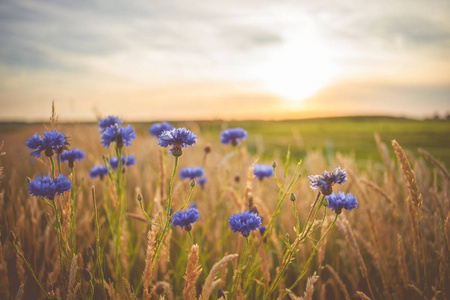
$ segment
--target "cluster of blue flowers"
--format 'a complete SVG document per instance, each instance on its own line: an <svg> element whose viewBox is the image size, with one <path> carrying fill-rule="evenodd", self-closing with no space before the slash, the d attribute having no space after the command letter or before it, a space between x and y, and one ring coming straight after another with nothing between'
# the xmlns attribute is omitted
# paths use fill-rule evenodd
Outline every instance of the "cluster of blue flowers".
<svg viewBox="0 0 450 300"><path fill-rule="evenodd" d="M91 179L93 179L97 177L100 177L100 179L103 179L105 175L109 174L108 173L108 170L106 166L102 165L97 165L99 166L94 166L94 167L90 169L89 175Z"/></svg>
<svg viewBox="0 0 450 300"><path fill-rule="evenodd" d="M274 176L273 170L273 166L265 164L254 164L254 174L259 180L263 180L265 178L269 178Z"/></svg>
<svg viewBox="0 0 450 300"><path fill-rule="evenodd" d="M102 133L112 126L114 127L116 124L121 126L122 122L117 116L107 116L109 117L102 118L99 122L99 129L101 133Z"/></svg>
<svg viewBox="0 0 450 300"><path fill-rule="evenodd" d="M149 133L154 136L157 137L159 137L163 131L170 131L174 129L175 127L169 123L164 121L164 122L151 124L153 125L149 128Z"/></svg>
<svg viewBox="0 0 450 300"><path fill-rule="evenodd" d="M172 222L174 226L178 226L185 229L186 231L190 231L192 229L192 225L196 222L197 222L200 216L200 214L197 208L191 207L193 208L189 208L184 211L180 211L172 216Z"/></svg>
<svg viewBox="0 0 450 300"><path fill-rule="evenodd" d="M72 184L68 178L61 173L58 178L52 179L49 175L41 177L37 177L33 180L30 181L29 185L28 190L31 195L52 200L53 200L56 195L61 194L68 191L72 188Z"/></svg>
<svg viewBox="0 0 450 300"><path fill-rule="evenodd" d="M85 154L81 149L75 148L74 149L66 151L61 154L61 160L62 162L66 162L67 161L70 168L73 168L74 166L74 161L80 161L84 160L85 156Z"/></svg>
<svg viewBox="0 0 450 300"><path fill-rule="evenodd" d="M240 232L244 237L248 237L251 231L258 229L261 225L261 217L260 217L255 213L247 211L242 212L244 213L240 213L232 215L229 219L230 229L234 232Z"/></svg>
<svg viewBox="0 0 450 300"><path fill-rule="evenodd" d="M170 154L176 157L180 157L182 154L182 148L189 146L193 146L197 142L197 138L195 134L191 131L184 128L176 128L169 131L163 131L159 136L158 144L163 147L173 146L170 150Z"/></svg>
<svg viewBox="0 0 450 300"><path fill-rule="evenodd" d="M127 167L129 167L136 164L136 162L135 157L131 155L127 156L126 157L122 155L121 160L122 166ZM110 164L112 169L114 169L114 170L118 168L118 165L119 161L117 157L111 157L109 161Z"/></svg>
<svg viewBox="0 0 450 300"><path fill-rule="evenodd" d="M114 125L109 127L103 132L102 137L102 142L103 146L108 148L112 142L116 142L117 147L121 148L124 146L132 146L132 140L136 138L136 134L133 127L129 125L126 127Z"/></svg>
<svg viewBox="0 0 450 300"><path fill-rule="evenodd" d="M39 134L35 133L32 137L28 139L26 143L27 149L36 151L31 152L31 155L35 157L40 157L42 151L45 151L45 155L49 157L53 156L55 153L61 154L65 150L67 150L67 146L69 145L67 137L62 133L55 130L46 131L42 137Z"/></svg>
<svg viewBox="0 0 450 300"><path fill-rule="evenodd" d="M179 174L181 179L192 179L199 178L203 176L204 176L204 169L201 167L195 167L191 168L185 168L181 169L180 174Z"/></svg>
<svg viewBox="0 0 450 300"><path fill-rule="evenodd" d="M333 172L329 173L331 172L324 171L322 175L312 175L308 176L310 183L311 189L315 190L319 189L323 195L330 195L332 192L332 186L337 183L341 185L347 181L347 176L346 171L337 166Z"/></svg>
<svg viewBox="0 0 450 300"><path fill-rule="evenodd" d="M233 146L240 145L241 141L245 140L247 136L247 131L241 128L230 128L221 132L221 136L220 140L222 144L232 144Z"/></svg>
<svg viewBox="0 0 450 300"><path fill-rule="evenodd" d="M350 193L346 194L342 192L337 193L339 194L333 193L331 195L325 196L328 201L328 207L330 207L336 214L340 214L343 210L341 209L352 210L357 207L358 202L357 201L356 197L351 194Z"/></svg>

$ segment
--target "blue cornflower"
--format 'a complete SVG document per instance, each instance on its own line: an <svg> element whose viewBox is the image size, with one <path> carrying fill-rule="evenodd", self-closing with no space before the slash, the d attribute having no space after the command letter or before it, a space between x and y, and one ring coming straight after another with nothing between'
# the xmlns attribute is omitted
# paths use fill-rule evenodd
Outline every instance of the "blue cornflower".
<svg viewBox="0 0 450 300"><path fill-rule="evenodd" d="M191 146L197 142L197 138L195 134L191 131L184 128L177 128L170 131L163 131L159 137L158 144L163 147L172 146L174 147L170 149L170 153L174 156L178 157L182 155L182 148L189 146Z"/></svg>
<svg viewBox="0 0 450 300"><path fill-rule="evenodd" d="M312 175L308 176L310 183L310 188L316 191L318 187L320 191L323 195L330 195L332 192L332 186L336 183L341 185L347 181L347 175L345 169L340 169L342 168L338 167L331 173L326 171L321 175Z"/></svg>
<svg viewBox="0 0 450 300"><path fill-rule="evenodd" d="M355 209L358 203L356 197L351 194L350 193L346 194L343 192L339 192L339 194L334 193L325 197L328 201L328 207L329 207L338 214L340 214L343 208L349 210Z"/></svg>
<svg viewBox="0 0 450 300"><path fill-rule="evenodd" d="M254 167L254 174L259 180L263 180L265 178L273 177L274 173L273 172L273 167L272 165L260 164L255 164Z"/></svg>
<svg viewBox="0 0 450 300"><path fill-rule="evenodd" d="M217 296L218 299L223 298L225 299L225 295L222 289L218 289Z"/></svg>
<svg viewBox="0 0 450 300"><path fill-rule="evenodd" d="M196 183L200 184L201 188L204 188L208 180L206 177L200 177L202 178L197 178L196 181Z"/></svg>
<svg viewBox="0 0 450 300"><path fill-rule="evenodd" d="M132 145L132 140L136 138L136 134L132 126L128 125L128 127L118 126L111 126L104 131L102 137L102 143L104 147L109 147L112 142L116 142L117 145L120 149L124 146L128 146Z"/></svg>
<svg viewBox="0 0 450 300"><path fill-rule="evenodd" d="M192 179L196 178L201 177L204 175L204 169L201 167L195 167L191 168L185 168L181 169L180 174L180 178L183 179Z"/></svg>
<svg viewBox="0 0 450 300"><path fill-rule="evenodd" d="M232 215L229 220L230 228L232 231L236 232L240 232L244 237L248 237L251 231L254 230L258 229L261 225L261 217L260 217L255 213L254 213L247 211L242 212L244 213L240 213Z"/></svg>
<svg viewBox="0 0 450 300"><path fill-rule="evenodd" d="M91 179L98 177L100 177L100 179L103 179L104 176L108 174L108 170L106 166L102 165L97 165L99 166L95 166L90 170L89 175Z"/></svg>
<svg viewBox="0 0 450 300"><path fill-rule="evenodd" d="M241 141L245 140L247 136L247 131L241 128L230 128L221 132L221 136L220 140L222 144L230 144L230 142L233 146L240 145Z"/></svg>
<svg viewBox="0 0 450 300"><path fill-rule="evenodd" d="M123 166L129 167L135 164L136 164L136 162L135 157L131 155L127 156L126 157L122 155L121 159L122 165ZM113 169L117 169L118 167L118 162L119 162L117 157L112 157L109 161L111 166Z"/></svg>
<svg viewBox="0 0 450 300"><path fill-rule="evenodd" d="M200 216L200 214L197 208L189 208L184 211L180 211L172 216L172 222L174 226L179 226L187 231L189 231L192 229L192 225L196 222L197 222Z"/></svg>
<svg viewBox="0 0 450 300"><path fill-rule="evenodd" d="M72 188L72 184L68 178L61 173L58 178L52 179L49 175L41 177L36 177L36 179L30 181L29 185L28 190L31 195L52 200L54 199L55 195L64 193L64 192L68 191Z"/></svg>
<svg viewBox="0 0 450 300"><path fill-rule="evenodd" d="M120 125L122 122L118 117L114 116L110 116L100 119L99 124L99 129L101 133L102 133L110 127L115 125L116 124Z"/></svg>
<svg viewBox="0 0 450 300"><path fill-rule="evenodd" d="M85 156L85 154L82 150L75 148L74 149L66 151L61 154L61 161L63 162L67 161L69 165L70 169L74 167L74 161L80 161L84 160Z"/></svg>
<svg viewBox="0 0 450 300"><path fill-rule="evenodd" d="M28 139L26 145L27 145L27 149L32 150L37 150L32 152L31 151L31 155L36 157L40 157L41 151L45 151L45 155L49 157L53 156L56 151L59 155L65 150L67 150L67 145L69 145L67 137L62 133L55 130L46 131L42 138L39 134L35 133L32 137Z"/></svg>
<svg viewBox="0 0 450 300"><path fill-rule="evenodd" d="M149 133L154 136L157 137L159 137L162 132L165 131L169 131L175 128L174 127L174 126L169 123L164 121L165 122L151 124L153 125L149 128Z"/></svg>

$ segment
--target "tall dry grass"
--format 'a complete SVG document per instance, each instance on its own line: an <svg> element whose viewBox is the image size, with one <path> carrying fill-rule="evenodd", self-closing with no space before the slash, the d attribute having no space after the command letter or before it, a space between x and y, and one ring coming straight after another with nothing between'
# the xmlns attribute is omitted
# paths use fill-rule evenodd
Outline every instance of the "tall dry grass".
<svg viewBox="0 0 450 300"><path fill-rule="evenodd" d="M158 222L163 217L173 160L143 128L138 129L137 138L126 152L135 156L138 163L125 171L126 189L123 196L126 206L120 252L121 273L116 277L114 240L110 233L110 222L105 208L117 197L113 183L108 178L91 180L88 175L90 167L102 163L102 156L112 154L101 146L97 126L84 124L58 125L55 118L51 125L70 136L71 145L86 151L86 160L75 165L76 185L80 187L77 197L76 253L60 266L57 237L47 218L54 219L53 213L41 200L28 195L26 178L50 173L49 165L43 157L37 159L31 158L24 142L36 132L43 132L43 127L29 127L19 131L1 134L0 139L5 142L0 152L0 209L0 299L46 299L37 281L53 299L90 299L90 283L82 278L82 268L88 268L93 275L93 296L97 299L184 299L216 299L219 287L228 297L240 257L241 237L229 229L228 218L233 214L255 205L266 226L275 211L279 194L276 181L272 179L259 181L252 177L252 166L259 158L248 153L245 143L236 150L203 137L202 128L192 123L182 124L197 133L199 143L183 152L179 167L203 166L209 181L204 188L195 186L191 199L197 203L201 218L192 228L192 242L186 231L173 227L155 261L155 244L159 229L145 218L136 199L138 193L142 195L142 205L149 216ZM448 172L444 165L424 150L407 154L395 140L392 148L386 146L387 142L376 136L381 162L371 161L362 169L356 166L354 157L337 154L333 161L348 171L349 180L344 186L335 186L333 190L350 192L357 197L359 204L355 210L342 213L338 228L331 229L309 266L306 276L291 288L301 272L324 230L314 224L308 238L300 243L271 298L304 295L305 299L450 299L450 200ZM250 252L254 255L246 267L236 296L248 299L260 299L278 274L286 251L296 240L296 220L291 200L281 204L279 217L275 221L272 233L263 242L258 232L250 234ZM316 195L310 189L306 175L334 169L319 152L310 152L304 157L293 157L286 172L287 179L294 174L295 163L300 160L302 177L292 190L297 196L295 204L298 211L300 224L304 225ZM177 173L173 187L173 208L181 208L190 188L189 182L180 180ZM282 179L286 173L282 166L285 156L274 152L272 160L263 163L277 162L276 175ZM16 234L15 244L33 270L37 282L7 237L10 228ZM59 204L65 209L60 219L66 233L71 206L64 206L67 198L61 198ZM104 281L100 280L98 249L102 250ZM91 187L95 188L98 213L96 218ZM325 224L331 223L332 212L328 211ZM62 173L69 175L69 169L63 164ZM94 256L90 256L88 248L94 249ZM318 221L324 216L322 210L318 215ZM96 235L96 221L99 232L98 242ZM198 244L197 250L191 245Z"/></svg>

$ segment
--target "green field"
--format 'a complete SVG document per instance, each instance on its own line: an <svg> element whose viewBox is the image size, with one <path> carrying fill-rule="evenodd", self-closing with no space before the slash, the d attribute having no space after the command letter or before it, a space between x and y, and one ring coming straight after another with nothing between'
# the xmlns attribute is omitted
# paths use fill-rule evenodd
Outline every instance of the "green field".
<svg viewBox="0 0 450 300"><path fill-rule="evenodd" d="M419 157L418 148L423 148L446 165L450 167L450 121L423 121L399 118L383 117L346 117L344 118L332 118L278 121L211 121L189 122L172 122L177 126L184 126L200 130L201 135L206 139L214 143L220 140L220 131L228 127L242 127L248 131L247 147L252 154L257 154L264 159L272 159L275 153L285 153L289 144L293 157L302 158L309 151L313 150L320 151L328 157L333 157L337 152L346 155L353 155L358 165L364 168L366 161L381 161L374 137L375 132L379 134L383 142L387 144L393 158L394 153L390 145L391 140L396 139L408 153L414 157ZM0 125L0 139L3 134L33 125L29 124L17 124L5 123ZM142 135L148 134L148 129L151 123L135 123L136 131Z"/></svg>
<svg viewBox="0 0 450 300"><path fill-rule="evenodd" d="M391 140L396 139L408 153L414 157L419 157L418 148L423 148L446 165L450 167L450 121L422 121L407 119L384 117L348 117L346 118L332 118L282 121L235 121L224 122L214 121L198 123L204 137L213 142L219 141L221 130L227 127L242 127L248 131L247 147L251 153L256 153L266 159L272 159L274 152L285 153L288 145L290 145L292 155L296 158L302 158L307 151L314 150L320 151L328 157L333 157L337 152L346 155L353 155L359 166L363 168L368 160L381 161L374 137L375 131L379 134L383 142L387 144L390 154L394 158L394 152L391 146ZM148 128L149 124L137 124L137 131L143 134Z"/></svg>

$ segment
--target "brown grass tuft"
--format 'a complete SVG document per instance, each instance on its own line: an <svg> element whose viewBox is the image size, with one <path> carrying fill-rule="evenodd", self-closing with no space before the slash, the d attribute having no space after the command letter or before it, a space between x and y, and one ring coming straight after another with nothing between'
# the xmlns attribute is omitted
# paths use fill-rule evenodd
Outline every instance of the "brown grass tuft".
<svg viewBox="0 0 450 300"><path fill-rule="evenodd" d="M404 285L409 284L410 280L409 274L406 262L406 257L403 240L401 235L399 233L397 236L398 255L397 255L400 272L402 280Z"/></svg>
<svg viewBox="0 0 450 300"><path fill-rule="evenodd" d="M77 261L77 257L75 254L72 259L70 268L69 279L67 289L67 294L66 299L75 299L75 293L76 295L75 286L76 281Z"/></svg>
<svg viewBox="0 0 450 300"><path fill-rule="evenodd" d="M329 270L329 271L333 277L344 295L344 297L346 300L350 300L350 296L345 285L340 277L336 272L334 269L334 268L327 264L326 266L325 264L325 268Z"/></svg>
<svg viewBox="0 0 450 300"><path fill-rule="evenodd" d="M360 291L357 291L356 294L363 300L371 300L371 298L367 296L367 295Z"/></svg>
<svg viewBox="0 0 450 300"><path fill-rule="evenodd" d="M447 181L450 180L450 175L447 170L446 167L430 154L428 152L421 148L419 148L418 151L427 159L440 170L442 174Z"/></svg>
<svg viewBox="0 0 450 300"><path fill-rule="evenodd" d="M191 251L189 255L185 274L183 278L185 279L186 283L183 292L183 299L195 299L196 297L195 283L202 271L202 267L198 266L199 254L199 248L197 244L196 244L191 247Z"/></svg>

